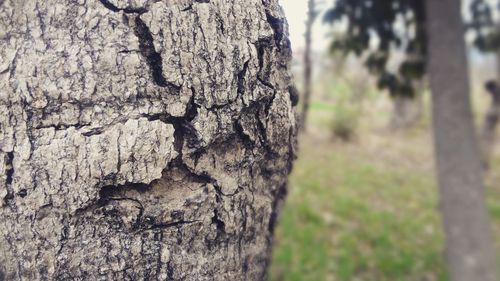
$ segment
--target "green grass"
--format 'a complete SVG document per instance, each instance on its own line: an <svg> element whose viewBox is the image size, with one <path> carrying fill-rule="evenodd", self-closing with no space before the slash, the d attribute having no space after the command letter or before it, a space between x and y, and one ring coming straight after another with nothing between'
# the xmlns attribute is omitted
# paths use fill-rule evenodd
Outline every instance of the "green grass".
<svg viewBox="0 0 500 281"><path fill-rule="evenodd" d="M334 105L322 102L313 102L312 104L311 102L310 109L312 110L327 111L331 111L335 109L337 107Z"/></svg>
<svg viewBox="0 0 500 281"><path fill-rule="evenodd" d="M426 109L421 125L405 132L389 133L382 131L391 113L391 106L381 93L369 94L361 107L362 112L356 138L352 143L334 142L331 134L333 119L338 108L349 96L347 85L332 82L318 92L327 94L312 101L307 134L301 137L299 155L290 178L289 194L277 227L269 281L365 281L419 281L448 280L443 255L443 237L437 200L437 190L433 173L432 144L430 133L430 115ZM499 254L500 250L500 167L500 156L493 159L491 172L486 179L487 200ZM483 106L478 106L476 112L483 112ZM428 109L429 103L427 95L424 100Z"/></svg>
<svg viewBox="0 0 500 281"><path fill-rule="evenodd" d="M278 227L270 280L445 280L441 254L442 236L439 230L439 219L437 214L433 180L404 170L386 169L369 160L360 158L327 146L303 145L291 179L290 193Z"/></svg>

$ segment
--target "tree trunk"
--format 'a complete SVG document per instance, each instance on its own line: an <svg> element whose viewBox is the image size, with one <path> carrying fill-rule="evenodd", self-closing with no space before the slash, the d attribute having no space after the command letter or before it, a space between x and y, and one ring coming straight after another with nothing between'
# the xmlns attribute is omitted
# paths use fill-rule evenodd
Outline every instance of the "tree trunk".
<svg viewBox="0 0 500 281"><path fill-rule="evenodd" d="M496 132L500 118L500 89L498 88L499 82L488 82L486 87L491 97L492 102L486 114L481 134L481 146L483 166L484 170L489 170L491 162L494 152L494 148L496 140ZM499 60L499 67L500 65L500 58Z"/></svg>
<svg viewBox="0 0 500 281"><path fill-rule="evenodd" d="M426 0L430 60L429 58L430 85L432 93L434 130L437 172L440 194L440 206L442 211L446 240L445 253L449 269L451 280L458 281L483 280L481 281L497 280L495 255L489 220L485 205L481 169L480 153L473 123L469 93L468 72L460 3L455 0Z"/></svg>
<svg viewBox="0 0 500 281"><path fill-rule="evenodd" d="M280 205L286 192L286 180L295 152L296 119L289 94L290 79L288 68L290 53L287 26L277 0L191 0L169 1L146 0L136 1L114 0L0 0L0 170L0 280L264 280L274 226Z"/></svg>
<svg viewBox="0 0 500 281"><path fill-rule="evenodd" d="M300 129L304 131L306 130L306 122L310 104L310 100L312 89L312 60L311 56L312 42L312 32L313 24L317 15L316 10L315 0L308 0L308 16L306 22L305 41L304 64L304 91L302 107Z"/></svg>
<svg viewBox="0 0 500 281"><path fill-rule="evenodd" d="M392 115L388 126L390 130L394 130L410 128L414 126L421 118L421 108L422 106L421 93L417 93L414 97L398 96L392 97L393 105L394 106Z"/></svg>

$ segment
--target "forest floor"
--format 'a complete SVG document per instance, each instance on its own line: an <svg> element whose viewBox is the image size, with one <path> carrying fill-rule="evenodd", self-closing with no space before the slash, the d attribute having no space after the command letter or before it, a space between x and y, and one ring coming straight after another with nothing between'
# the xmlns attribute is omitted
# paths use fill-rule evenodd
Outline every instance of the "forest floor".
<svg viewBox="0 0 500 281"><path fill-rule="evenodd" d="M412 129L395 132L384 129L390 111L385 103L374 103L362 112L355 138L349 142L333 139L331 131L331 121L334 110L332 103L315 102L312 106L308 131L300 137L300 150L290 180L288 197L277 228L272 263L269 275L270 281L324 281L370 280L381 281L416 281L447 280L443 257L443 241L434 172L434 163L428 113L419 125ZM491 171L486 177L487 199L497 241L497 247L500 257L500 157L496 157Z"/></svg>

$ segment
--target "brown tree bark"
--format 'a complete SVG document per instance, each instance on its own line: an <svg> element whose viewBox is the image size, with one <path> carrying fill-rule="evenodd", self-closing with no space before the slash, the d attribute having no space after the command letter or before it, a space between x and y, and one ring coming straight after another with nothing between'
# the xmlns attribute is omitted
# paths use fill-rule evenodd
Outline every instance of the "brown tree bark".
<svg viewBox="0 0 500 281"><path fill-rule="evenodd" d="M432 93L435 148L438 181L440 192L440 205L442 213L446 240L445 254L452 281L468 281L473 280L492 281L497 280L497 274L494 247L489 219L485 206L479 148L473 123L469 91L468 72L460 1L454 0L427 0L426 4L430 59L429 60L430 86Z"/></svg>
<svg viewBox="0 0 500 281"><path fill-rule="evenodd" d="M277 0L178 0L0 0L0 148L0 280L264 280L273 231L280 205L286 192L286 181L294 156L296 131L295 116L289 91L290 79L288 69L290 50L286 21Z"/></svg>
<svg viewBox="0 0 500 281"><path fill-rule="evenodd" d="M310 101L312 89L312 60L311 56L312 48L312 30L314 22L317 16L316 5L315 0L308 0L308 14L306 22L305 40L304 63L304 87L302 107L300 128L302 131L306 131L307 120L307 116L309 111Z"/></svg>

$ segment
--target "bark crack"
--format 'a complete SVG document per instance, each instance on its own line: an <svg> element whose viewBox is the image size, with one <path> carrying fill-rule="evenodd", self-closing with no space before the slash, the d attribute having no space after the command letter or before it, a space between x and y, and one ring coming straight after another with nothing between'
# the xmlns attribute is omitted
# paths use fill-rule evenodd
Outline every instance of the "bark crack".
<svg viewBox="0 0 500 281"><path fill-rule="evenodd" d="M162 58L160 53L155 50L154 44L154 40L151 32L149 28L141 18L138 15L135 19L135 33L139 41L139 46L141 53L146 59L151 71L153 80L157 86L170 88L176 92L180 91L180 87L171 83L167 81L163 74Z"/></svg>
<svg viewBox="0 0 500 281"><path fill-rule="evenodd" d="M214 241L218 241L218 239L221 235L225 234L225 223L219 217L218 211L216 208L214 211L214 214L211 221L212 221L212 224L215 224L217 231L217 236Z"/></svg>
<svg viewBox="0 0 500 281"><path fill-rule="evenodd" d="M292 85L288 87L288 90L292 104L293 107L297 106L298 103L300 99L300 96L298 91L295 85Z"/></svg>
<svg viewBox="0 0 500 281"><path fill-rule="evenodd" d="M7 156L6 163L7 167L6 174L6 183L7 185L11 185L13 180L14 169L13 164L14 156L14 152L12 151L10 152L8 152L6 156Z"/></svg>
<svg viewBox="0 0 500 281"><path fill-rule="evenodd" d="M194 220L190 221L180 220L181 221L177 221L165 223L160 223L154 224L150 227L146 229L143 230L145 230L162 229L175 227L184 225L189 224L200 222L199 220Z"/></svg>
<svg viewBox="0 0 500 281"><path fill-rule="evenodd" d="M238 73L237 80L238 85L237 90L238 95L240 95L244 94L245 90L245 77L248 70L249 62L250 61L246 61L243 66L243 69Z"/></svg>
<svg viewBox="0 0 500 281"><path fill-rule="evenodd" d="M6 162L5 160L6 168L6 183L7 193L4 199L4 201L7 206L14 197L14 193L12 187L11 187L13 179L14 171L13 161L14 159L14 152L12 151L7 153L6 154Z"/></svg>
<svg viewBox="0 0 500 281"><path fill-rule="evenodd" d="M61 130L65 130L73 127L74 128L78 130L79 129L83 128L83 127L91 125L90 123L80 124L82 123L77 123L73 124L57 124L41 125L34 128L38 130L43 129L53 128L57 131Z"/></svg>
<svg viewBox="0 0 500 281"><path fill-rule="evenodd" d="M283 24L283 20L275 17L266 9L266 18L267 20L274 32L274 39L277 47L279 51L281 48L281 43L284 35Z"/></svg>

